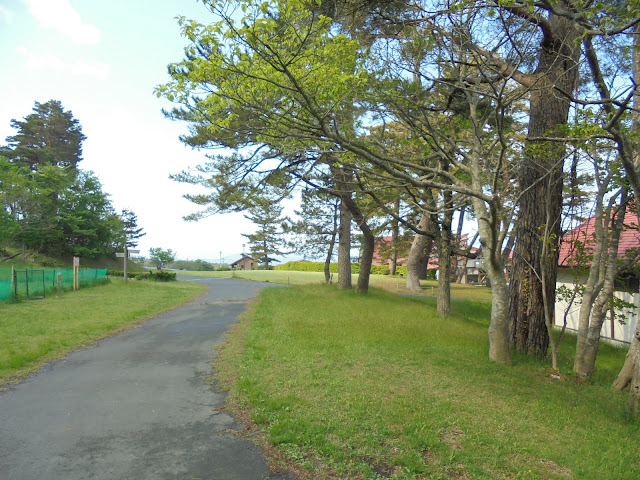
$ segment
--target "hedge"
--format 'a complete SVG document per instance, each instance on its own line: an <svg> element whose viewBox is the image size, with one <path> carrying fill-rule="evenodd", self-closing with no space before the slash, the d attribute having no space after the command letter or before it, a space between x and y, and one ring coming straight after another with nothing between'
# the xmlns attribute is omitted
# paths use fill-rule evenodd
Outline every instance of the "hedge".
<svg viewBox="0 0 640 480"><path fill-rule="evenodd" d="M127 277L130 279L142 280L163 281L176 281L176 273L162 270L152 271L154 270L146 272L128 272ZM117 270L108 270L107 273L108 276L114 276L123 277L125 272Z"/></svg>
<svg viewBox="0 0 640 480"><path fill-rule="evenodd" d="M275 266L273 270L303 271L308 272L324 272L324 262L296 261L292 261ZM385 275L389 275L389 267L386 265L372 265L371 270L371 274ZM351 271L356 274L360 272L360 264L356 263L351 263ZM398 266L396 269L396 274L406 276L406 267L402 266ZM330 263L330 273L338 273L338 267L337 263Z"/></svg>

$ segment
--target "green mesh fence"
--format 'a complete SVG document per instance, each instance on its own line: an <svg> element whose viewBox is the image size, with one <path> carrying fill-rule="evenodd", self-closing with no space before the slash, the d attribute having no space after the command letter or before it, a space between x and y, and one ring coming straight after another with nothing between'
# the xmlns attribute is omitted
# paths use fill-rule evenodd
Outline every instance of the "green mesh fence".
<svg viewBox="0 0 640 480"><path fill-rule="evenodd" d="M63 289L73 289L73 268L18 269L15 270L14 282L12 282L12 269L0 268L0 301L5 301L11 298L14 294L20 298L36 298L45 296L47 292L56 291L58 288ZM79 269L79 282L81 287L105 280L107 269Z"/></svg>

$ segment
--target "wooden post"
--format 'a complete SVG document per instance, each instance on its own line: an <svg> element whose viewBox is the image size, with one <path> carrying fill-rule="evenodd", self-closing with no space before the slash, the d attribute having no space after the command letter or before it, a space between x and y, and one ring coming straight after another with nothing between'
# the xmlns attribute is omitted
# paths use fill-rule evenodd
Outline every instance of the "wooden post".
<svg viewBox="0 0 640 480"><path fill-rule="evenodd" d="M73 289L78 291L79 287L79 257L73 257Z"/></svg>
<svg viewBox="0 0 640 480"><path fill-rule="evenodd" d="M12 294L13 296L17 296L16 288L15 275L15 268L12 264L11 283L11 288Z"/></svg>

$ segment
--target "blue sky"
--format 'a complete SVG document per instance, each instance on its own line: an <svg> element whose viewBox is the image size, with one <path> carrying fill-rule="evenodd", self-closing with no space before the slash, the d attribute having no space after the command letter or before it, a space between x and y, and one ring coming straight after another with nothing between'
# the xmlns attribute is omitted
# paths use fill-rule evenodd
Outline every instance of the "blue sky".
<svg viewBox="0 0 640 480"><path fill-rule="evenodd" d="M0 143L15 132L9 125L12 118L21 119L30 114L36 101L60 100L81 124L86 137L81 168L94 171L118 212L126 207L134 211L147 234L140 242L141 254L146 254L149 247L172 248L180 258L218 260L221 252L225 262L235 261L247 239L240 234L253 232L254 226L240 214L217 215L196 223L183 221L182 217L197 207L181 197L191 187L168 180L168 176L205 161L204 153L188 149L177 139L186 126L165 119L160 110L167 105L153 95L154 86L167 81L166 67L168 63L182 60L185 41L180 35L175 17L180 15L206 22L214 19L199 0L112 0L108 2L92 0L0 0L0 57L4 66L0 79Z"/></svg>

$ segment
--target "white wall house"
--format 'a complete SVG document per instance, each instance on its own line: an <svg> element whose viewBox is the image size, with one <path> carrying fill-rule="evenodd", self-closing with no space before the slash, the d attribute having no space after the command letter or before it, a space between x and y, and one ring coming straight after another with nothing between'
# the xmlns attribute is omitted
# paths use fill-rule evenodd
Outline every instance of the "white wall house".
<svg viewBox="0 0 640 480"><path fill-rule="evenodd" d="M640 306L640 294L636 293L620 292L615 292L615 295L627 302L635 304L636 307L630 311L625 311L626 320L624 325L615 320L607 319L604 323L601 332L601 337L607 339L618 342L630 343L638 323L638 309ZM567 322L567 328L573 330L578 330L578 323L580 306L580 302L575 302L569 307L569 302L559 301L555 303L555 324L559 327L563 327L565 311L568 309ZM573 282L568 277L566 282L560 281L557 284L557 288L563 285L570 289L573 289Z"/></svg>
<svg viewBox="0 0 640 480"><path fill-rule="evenodd" d="M557 287L564 286L570 289L574 288L575 274L571 264L575 256L572 250L576 240L582 242L587 248L593 243L594 219L591 218L571 231L564 235L560 247ZM638 323L638 311L640 307L640 295L638 291L637 282L629 282L635 284L634 288L628 288L624 291L616 291L615 296L636 306L632 310L624 309L624 324L608 318L604 323L601 332L601 337L619 342L630 343ZM628 228L622 232L619 245L618 258L624 258L628 250L640 248L640 234L637 228L637 216L628 210L625 220L625 224L629 224ZM563 327L565 312L568 308L567 321L567 329L578 330L578 321L580 306L580 302L575 302L569 307L568 303L563 301L557 301L555 307L555 326Z"/></svg>

